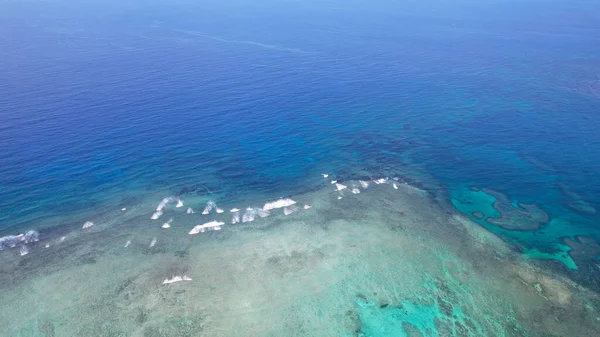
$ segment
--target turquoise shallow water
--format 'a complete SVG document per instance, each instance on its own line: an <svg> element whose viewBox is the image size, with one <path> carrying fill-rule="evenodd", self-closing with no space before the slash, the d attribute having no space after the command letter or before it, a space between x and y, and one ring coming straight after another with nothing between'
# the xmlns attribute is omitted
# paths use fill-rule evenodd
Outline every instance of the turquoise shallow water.
<svg viewBox="0 0 600 337"><path fill-rule="evenodd" d="M458 212L510 245L522 258L595 291L599 290L600 182L596 177L600 166L600 82L598 5L585 1L524 2L428 1L424 3L378 1L284 2L128 2L94 1L83 4L62 0L40 3L5 1L0 7L0 99L0 200L0 236L14 235L31 229L39 231L42 243L79 229L85 221L119 223L123 206L134 210L137 224L164 196L175 195L199 207L211 199L231 208L249 200L257 202L319 190L325 185L320 173L329 173L332 180L368 179L393 176L427 190L445 212ZM396 315L395 309L371 310L372 298L358 304L372 317ZM8 247L1 254L18 256L18 250Z"/></svg>

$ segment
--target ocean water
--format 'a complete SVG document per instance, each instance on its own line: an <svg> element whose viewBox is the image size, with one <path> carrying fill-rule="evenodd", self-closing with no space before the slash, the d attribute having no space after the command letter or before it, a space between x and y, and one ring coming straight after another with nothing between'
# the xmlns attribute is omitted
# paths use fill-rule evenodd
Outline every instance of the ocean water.
<svg viewBox="0 0 600 337"><path fill-rule="evenodd" d="M0 2L0 238L38 230L39 241L0 250L2 325L7 336L589 336L600 329L600 179L600 6L592 1L338 1L91 1L49 0ZM286 216L279 210L264 219L233 225L229 208L256 207L285 196L296 200L300 209ZM192 227L213 220L224 221L223 230L188 236ZM161 199L171 196L184 202L182 209L169 204L158 221L150 219ZM215 201L225 213L200 214L208 201ZM193 280L164 285L162 280L185 274ZM337 192L333 179L349 187ZM172 218L170 230L159 227ZM88 220L95 226L81 229Z"/></svg>

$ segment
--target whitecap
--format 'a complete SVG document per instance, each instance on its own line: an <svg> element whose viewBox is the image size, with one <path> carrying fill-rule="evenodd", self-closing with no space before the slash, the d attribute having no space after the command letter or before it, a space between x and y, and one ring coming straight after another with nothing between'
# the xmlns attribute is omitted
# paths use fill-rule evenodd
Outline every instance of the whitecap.
<svg viewBox="0 0 600 337"><path fill-rule="evenodd" d="M220 214L224 212L224 210L217 207L216 210L216 212Z"/></svg>
<svg viewBox="0 0 600 337"><path fill-rule="evenodd" d="M63 242L66 238L66 236L62 236L60 239L60 242Z"/></svg>
<svg viewBox="0 0 600 337"><path fill-rule="evenodd" d="M247 208L242 217L242 222L249 222L254 221L257 214L257 211L251 208Z"/></svg>
<svg viewBox="0 0 600 337"><path fill-rule="evenodd" d="M309 205L304 205L303 209L304 208L305 209L309 209L313 207Z"/></svg>
<svg viewBox="0 0 600 337"><path fill-rule="evenodd" d="M337 182L337 180L333 180L332 179L331 184L336 184Z"/></svg>
<svg viewBox="0 0 600 337"><path fill-rule="evenodd" d="M336 197L339 199L337 200L340 200L344 197L341 196Z"/></svg>
<svg viewBox="0 0 600 337"><path fill-rule="evenodd" d="M336 183L336 187L338 191L341 191L347 188L347 186L342 184Z"/></svg>
<svg viewBox="0 0 600 337"><path fill-rule="evenodd" d="M300 209L298 208L300 207L293 205L285 207L284 207L283 211L286 216L295 212Z"/></svg>
<svg viewBox="0 0 600 337"><path fill-rule="evenodd" d="M327 178L329 175L330 174L322 173L323 178Z"/></svg>
<svg viewBox="0 0 600 337"><path fill-rule="evenodd" d="M240 222L240 214L239 212L235 212L233 215L232 220L232 224L235 224Z"/></svg>
<svg viewBox="0 0 600 337"><path fill-rule="evenodd" d="M377 184L382 184L387 182L387 179L381 178L373 181Z"/></svg>
<svg viewBox="0 0 600 337"><path fill-rule="evenodd" d="M50 244L46 244L45 247L45 248L49 248L50 246Z"/></svg>
<svg viewBox="0 0 600 337"><path fill-rule="evenodd" d="M224 225L224 222L212 221L207 223L200 225L195 226L189 233L191 235L195 234L202 233L208 230L220 230L222 225Z"/></svg>
<svg viewBox="0 0 600 337"><path fill-rule="evenodd" d="M193 209L190 207L189 206L186 212L187 214L191 214L195 213Z"/></svg>
<svg viewBox="0 0 600 337"><path fill-rule="evenodd" d="M163 282L163 284L169 284L184 281L191 281L193 280L189 277L185 275L181 276L174 276L170 279L165 279Z"/></svg>
<svg viewBox="0 0 600 337"><path fill-rule="evenodd" d="M176 205L176 208L179 208L184 206L183 202L181 201L183 200L178 199L178 201Z"/></svg>
<svg viewBox="0 0 600 337"><path fill-rule="evenodd" d="M359 181L359 182L363 189L369 188L367 187L369 186L368 182L360 180Z"/></svg>
<svg viewBox="0 0 600 337"><path fill-rule="evenodd" d="M131 243L131 241L129 240L125 243L124 247L127 248Z"/></svg>
<svg viewBox="0 0 600 337"><path fill-rule="evenodd" d="M23 256L28 254L29 252L29 251L26 245L22 245L20 248L20 255Z"/></svg>
<svg viewBox="0 0 600 337"><path fill-rule="evenodd" d="M394 189L398 189L398 185L397 187L396 183L393 183L393 187Z"/></svg>
<svg viewBox="0 0 600 337"><path fill-rule="evenodd" d="M86 221L82 227L82 229L84 229L91 228L94 224L93 222L89 221L87 221L87 223Z"/></svg>
<svg viewBox="0 0 600 337"><path fill-rule="evenodd" d="M161 226L162 228L166 229L171 227L170 224L173 220L174 219L171 219L165 223Z"/></svg>
<svg viewBox="0 0 600 337"><path fill-rule="evenodd" d="M235 212L239 212L240 210L241 209L233 208L229 211L233 213Z"/></svg>
<svg viewBox="0 0 600 337"><path fill-rule="evenodd" d="M288 206L292 205L296 203L294 200L287 198L283 199L280 199L276 201L272 202L269 202L264 205L263 210L268 211L274 209Z"/></svg>
<svg viewBox="0 0 600 337"><path fill-rule="evenodd" d="M217 207L216 203L212 201L208 201L206 206L202 213L203 215L209 214L212 209Z"/></svg>
<svg viewBox="0 0 600 337"><path fill-rule="evenodd" d="M127 210L127 208L123 208L120 210L125 211Z"/></svg>
<svg viewBox="0 0 600 337"><path fill-rule="evenodd" d="M158 242L157 241L156 237L154 237L149 246L150 247L156 246L154 245Z"/></svg>
<svg viewBox="0 0 600 337"><path fill-rule="evenodd" d="M151 217L152 220L155 220L159 218L159 217L163 215L163 211L161 210L157 210Z"/></svg>
<svg viewBox="0 0 600 337"><path fill-rule="evenodd" d="M159 204L156 209L156 211L162 211L165 206L170 202L175 200L175 198L173 197L166 197L168 198L164 198Z"/></svg>
<svg viewBox="0 0 600 337"><path fill-rule="evenodd" d="M350 191L354 194L358 194L360 193L360 189L356 188L354 188Z"/></svg>

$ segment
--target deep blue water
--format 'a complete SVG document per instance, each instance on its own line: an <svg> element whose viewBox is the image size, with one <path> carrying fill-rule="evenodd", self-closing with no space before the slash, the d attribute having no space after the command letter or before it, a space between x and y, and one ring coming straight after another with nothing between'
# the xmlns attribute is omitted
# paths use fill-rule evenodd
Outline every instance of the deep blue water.
<svg viewBox="0 0 600 337"><path fill-rule="evenodd" d="M376 171L385 166L423 170L443 183L450 198L468 187L488 188L504 193L515 202L535 203L559 222L532 232L508 231L481 223L526 251L534 248L549 254L562 251L561 238L582 235L600 239L600 27L600 5L592 1L308 1L105 1L53 1L39 2L3 1L0 5L0 163L0 229L9 234L24 228L33 228L44 219L58 215L57 224L81 220L74 215L113 206L117 202L156 191L206 188L234 198L246 194L285 194L317 184L320 172L344 174L358 170ZM567 206L572 198L563 192L566 187L598 212L581 212Z"/></svg>

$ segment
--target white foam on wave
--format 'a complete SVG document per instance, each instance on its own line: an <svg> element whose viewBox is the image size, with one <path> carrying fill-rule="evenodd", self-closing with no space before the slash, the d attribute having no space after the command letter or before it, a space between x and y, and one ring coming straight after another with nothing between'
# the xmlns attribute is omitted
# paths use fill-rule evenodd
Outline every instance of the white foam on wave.
<svg viewBox="0 0 600 337"><path fill-rule="evenodd" d="M233 213L235 212L239 212L241 210L237 208L233 208L229 211Z"/></svg>
<svg viewBox="0 0 600 337"><path fill-rule="evenodd" d="M305 209L309 209L313 207L309 205L304 205L303 209L304 208Z"/></svg>
<svg viewBox="0 0 600 337"><path fill-rule="evenodd" d="M322 173L323 178L327 178L329 175L330 174Z"/></svg>
<svg viewBox="0 0 600 337"><path fill-rule="evenodd" d="M121 211L125 211L128 209L124 207L124 208L121 209Z"/></svg>
<svg viewBox="0 0 600 337"><path fill-rule="evenodd" d="M293 200L288 198L283 198L273 202L269 202L264 205L263 210L268 211L274 209L288 206L292 205L296 203L297 202Z"/></svg>
<svg viewBox="0 0 600 337"><path fill-rule="evenodd" d="M181 276L174 276L170 279L165 279L163 282L163 284L169 284L184 281L191 281L193 280L189 277L185 275Z"/></svg>
<svg viewBox="0 0 600 337"><path fill-rule="evenodd" d="M20 255L23 256L28 254L29 252L29 251L26 245L22 245L20 248Z"/></svg>
<svg viewBox="0 0 600 337"><path fill-rule="evenodd" d="M82 227L82 229L84 229L91 228L94 224L93 222L89 221L87 221L87 223L86 221Z"/></svg>
<svg viewBox="0 0 600 337"><path fill-rule="evenodd" d="M151 217L152 220L155 220L159 218L163 215L163 211L161 210L157 210Z"/></svg>
<svg viewBox="0 0 600 337"><path fill-rule="evenodd" d="M46 244L45 247L45 248L49 248L50 246L50 244Z"/></svg>
<svg viewBox="0 0 600 337"><path fill-rule="evenodd" d="M284 207L283 211L286 216L291 214L300 209L298 208L300 207L293 205L285 207Z"/></svg>
<svg viewBox="0 0 600 337"><path fill-rule="evenodd" d="M332 179L331 184L336 184L337 182L337 180L333 180Z"/></svg>
<svg viewBox="0 0 600 337"><path fill-rule="evenodd" d="M359 181L359 182L363 189L369 188L367 187L369 186L368 182L360 180Z"/></svg>
<svg viewBox="0 0 600 337"><path fill-rule="evenodd" d="M166 229L171 227L170 224L173 220L174 219L169 219L169 221L168 221L161 226L162 228Z"/></svg>
<svg viewBox="0 0 600 337"><path fill-rule="evenodd" d="M347 186L342 184L336 183L336 187L338 191L341 191L347 188Z"/></svg>
<svg viewBox="0 0 600 337"><path fill-rule="evenodd" d="M344 197L341 196L338 196L337 199L340 200Z"/></svg>
<svg viewBox="0 0 600 337"><path fill-rule="evenodd" d="M233 215L231 224L235 224L240 222L240 214L239 212L235 212Z"/></svg>
<svg viewBox="0 0 600 337"><path fill-rule="evenodd" d="M216 210L216 212L220 214L224 212L224 210L220 208L217 207Z"/></svg>
<svg viewBox="0 0 600 337"><path fill-rule="evenodd" d="M171 196L171 197L164 198L159 204L156 209L156 211L162 211L167 204L175 200L175 198Z"/></svg>
<svg viewBox="0 0 600 337"><path fill-rule="evenodd" d="M202 213L202 214L206 215L209 214L212 209L217 207L216 203L212 201L208 201L206 206Z"/></svg>
<svg viewBox="0 0 600 337"><path fill-rule="evenodd" d="M387 178L382 178L374 180L375 183L378 184L383 184L387 182Z"/></svg>
<svg viewBox="0 0 600 337"><path fill-rule="evenodd" d="M156 237L154 237L149 246L150 247L154 247L156 245L157 241Z"/></svg>
<svg viewBox="0 0 600 337"><path fill-rule="evenodd" d="M13 248L19 245L25 245L29 243L39 241L39 232L32 230L30 230L25 233L22 233L15 236L11 235L0 238L0 251L9 248Z"/></svg>
<svg viewBox="0 0 600 337"><path fill-rule="evenodd" d="M220 230L221 228L224 224L224 222L212 221L207 223L200 225L195 226L189 233L191 235L195 234L202 233L208 230Z"/></svg>
<svg viewBox="0 0 600 337"><path fill-rule="evenodd" d="M254 221L257 214L257 212L256 210L251 208L247 208L242 217L242 222L249 222Z"/></svg>
<svg viewBox="0 0 600 337"><path fill-rule="evenodd" d="M191 214L195 213L193 209L190 207L189 206L186 212L187 214Z"/></svg>
<svg viewBox="0 0 600 337"><path fill-rule="evenodd" d="M127 248L131 243L131 241L129 240L125 243L124 247Z"/></svg>
<svg viewBox="0 0 600 337"><path fill-rule="evenodd" d="M178 199L176 206L176 208L179 208L184 206L184 205L182 201L183 200Z"/></svg>
<svg viewBox="0 0 600 337"><path fill-rule="evenodd" d="M396 183L393 183L393 187L394 189L398 189L398 185L397 187Z"/></svg>
<svg viewBox="0 0 600 337"><path fill-rule="evenodd" d="M66 238L66 236L62 236L60 239L60 242L63 242Z"/></svg>
<svg viewBox="0 0 600 337"><path fill-rule="evenodd" d="M351 192L354 194L358 194L360 193L360 189L356 188L352 188Z"/></svg>

